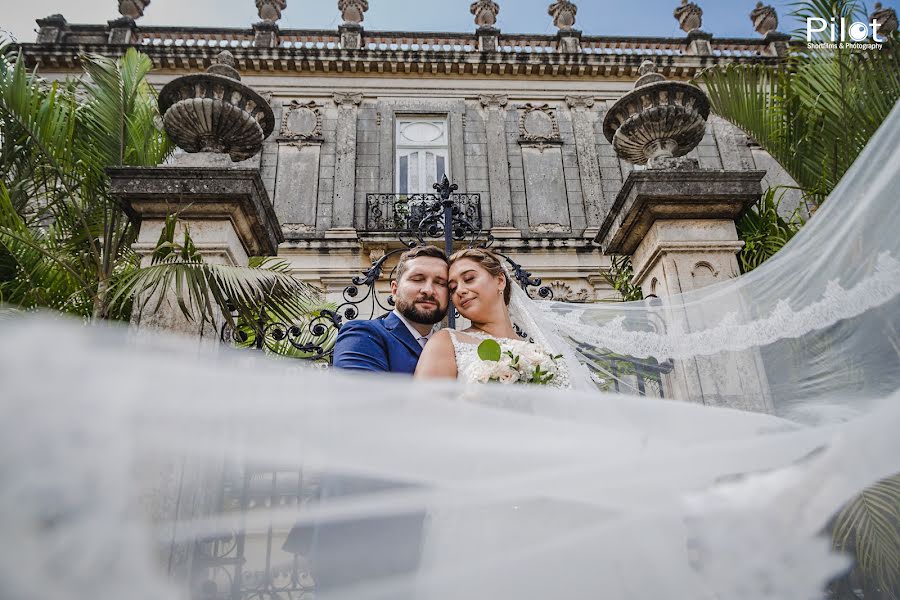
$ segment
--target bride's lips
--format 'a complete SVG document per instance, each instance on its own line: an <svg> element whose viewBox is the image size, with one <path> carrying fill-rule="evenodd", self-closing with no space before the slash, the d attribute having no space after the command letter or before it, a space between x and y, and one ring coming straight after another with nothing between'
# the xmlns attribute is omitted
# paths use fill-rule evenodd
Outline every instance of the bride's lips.
<svg viewBox="0 0 900 600"><path fill-rule="evenodd" d="M469 298L465 300L463 300L460 304L459 308L466 308L471 302L475 300L475 298Z"/></svg>

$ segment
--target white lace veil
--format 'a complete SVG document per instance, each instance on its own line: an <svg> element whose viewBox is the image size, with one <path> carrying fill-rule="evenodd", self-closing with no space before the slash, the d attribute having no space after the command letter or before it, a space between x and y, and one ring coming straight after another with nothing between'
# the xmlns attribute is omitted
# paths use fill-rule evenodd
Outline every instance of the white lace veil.
<svg viewBox="0 0 900 600"><path fill-rule="evenodd" d="M241 351L210 353L180 341L133 339L122 331L36 318L4 322L0 359L4 419L0 423L0 531L0 593L4 598L291 599L336 600L683 598L737 600L823 598L826 581L842 574L852 561L831 553L831 528L847 522L837 511L866 487L900 472L900 321L900 110L896 108L839 186L798 236L776 257L746 276L658 302L581 305L527 302L517 294L514 311L528 333L584 362L605 390L556 390L541 386L474 386L322 371ZM898 581L892 562L867 577ZM871 522L842 539L859 540L878 525ZM896 483L877 493L896 502Z"/></svg>

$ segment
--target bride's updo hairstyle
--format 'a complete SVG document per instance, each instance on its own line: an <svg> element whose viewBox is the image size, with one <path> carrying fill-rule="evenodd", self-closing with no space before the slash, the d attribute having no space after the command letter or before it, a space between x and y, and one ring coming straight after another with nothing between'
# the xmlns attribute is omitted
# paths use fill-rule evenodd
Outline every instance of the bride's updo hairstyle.
<svg viewBox="0 0 900 600"><path fill-rule="evenodd" d="M451 255L448 261L450 265L459 260L468 259L479 264L483 268L494 277L503 276L505 283L503 294L505 305L509 306L512 292L510 280L505 270L502 265L501 259L494 253L484 249L478 248L468 248L457 252Z"/></svg>

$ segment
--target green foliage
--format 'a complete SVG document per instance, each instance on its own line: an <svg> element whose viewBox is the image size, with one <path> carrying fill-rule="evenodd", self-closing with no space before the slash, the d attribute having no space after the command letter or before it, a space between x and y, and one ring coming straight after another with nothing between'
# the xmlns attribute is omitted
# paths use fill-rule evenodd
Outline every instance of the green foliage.
<svg viewBox="0 0 900 600"><path fill-rule="evenodd" d="M609 270L601 270L601 275L604 279L621 297L623 302L638 301L643 299L642 291L640 287L632 283L633 271L631 260L629 256L619 255L610 255L611 264Z"/></svg>
<svg viewBox="0 0 900 600"><path fill-rule="evenodd" d="M779 162L798 184L811 206L817 206L830 193L892 109L900 95L900 38L896 32L881 49L857 50L842 48L837 50L794 48L788 58L779 65L753 64L733 64L714 66L700 74L696 81L705 86L711 101L713 111L745 131ZM807 17L847 17L849 22L859 20L866 21L864 7L854 0L805 0L794 4L794 15L804 22Z"/></svg>
<svg viewBox="0 0 900 600"><path fill-rule="evenodd" d="M754 269L773 256L800 230L804 223L797 209L791 217L785 219L779 212L780 204L786 190L785 188L769 188L763 196L737 223L738 236L745 244L738 257L742 272L746 273Z"/></svg>
<svg viewBox="0 0 900 600"><path fill-rule="evenodd" d="M900 592L900 473L882 480L869 487L845 505L830 525L835 550L851 553L856 562L855 573L851 572L863 590L865 598L881 598L897 600Z"/></svg>
<svg viewBox="0 0 900 600"><path fill-rule="evenodd" d="M90 55L81 57L86 77L75 81L49 83L26 69L22 55L11 57L0 51L0 187L0 298L25 309L50 308L89 319L130 319L133 310L157 310L164 298L163 290L173 289L179 306L189 319L208 323L221 315L233 323L232 311L248 322L262 311L287 320L306 313L316 298L314 289L292 278L283 268L241 268L203 263L186 228L177 244L177 217L168 219L150 264L143 267L131 247L138 231L109 193L108 168L114 166L154 166L165 161L174 147L154 121L159 118L155 93L145 79L153 65L148 56L130 48L118 59Z"/></svg>
<svg viewBox="0 0 900 600"><path fill-rule="evenodd" d="M479 358L484 361L500 361L502 352L500 344L496 341L491 339L486 339L479 344L477 351Z"/></svg>

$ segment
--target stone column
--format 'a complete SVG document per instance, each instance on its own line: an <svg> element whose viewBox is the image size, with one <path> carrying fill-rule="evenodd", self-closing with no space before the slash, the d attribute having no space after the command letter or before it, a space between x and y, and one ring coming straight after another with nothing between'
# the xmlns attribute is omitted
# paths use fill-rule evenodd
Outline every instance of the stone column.
<svg viewBox="0 0 900 600"><path fill-rule="evenodd" d="M273 21L268 21L264 20L253 24L252 28L254 35L253 47L262 47L273 48L278 46L278 39L279 27L277 23Z"/></svg>
<svg viewBox="0 0 900 600"><path fill-rule="evenodd" d="M357 238L354 225L357 137L357 112L363 98L362 93L334 93L333 98L338 108L338 116L336 130L336 148L333 203L331 225L325 236L331 238Z"/></svg>
<svg viewBox="0 0 900 600"><path fill-rule="evenodd" d="M602 246L605 254L631 255L635 282L645 295L668 296L686 292L737 276L739 271L736 255L744 245L737 237L735 222L761 195L762 171L668 170L632 171L627 179L595 241ZM674 361L675 367L666 379L667 395L673 398L706 402L726 398L726 406L749 410L768 411L772 408L762 362L756 351L732 352L724 368L721 362L701 357ZM669 322L683 323L686 331L706 328L708 323L692 323L703 316L669 313Z"/></svg>
<svg viewBox="0 0 900 600"><path fill-rule="evenodd" d="M135 20L127 15L114 20L108 21L108 38L107 40L109 44L130 44L137 43L136 37L137 27Z"/></svg>
<svg viewBox="0 0 900 600"><path fill-rule="evenodd" d="M138 238L133 247L140 257L142 266L149 266L167 216L179 212L179 230L187 229L204 261L212 264L247 266L249 256L275 255L279 244L284 238L257 168L231 168L224 166L169 166L165 167L118 167L109 170L112 194L119 201L130 218L139 225ZM174 301L174 295L170 289L161 310L135 317L135 326L161 328L215 339L217 332L208 326L200 329L199 323L188 321ZM225 155L210 155L210 164L216 164Z"/></svg>
<svg viewBox="0 0 900 600"><path fill-rule="evenodd" d="M68 30L68 25L66 20L62 14L54 14L42 19L37 19L36 22L39 28L37 36L36 43L41 44L56 44L63 43Z"/></svg>
<svg viewBox="0 0 900 600"><path fill-rule="evenodd" d="M566 101L571 110L574 135L575 139L587 226L583 237L593 238L598 234L603 217L609 212L609 204L605 201L602 189L601 174L594 130L596 114L591 110L596 100L591 96L567 96Z"/></svg>
<svg viewBox="0 0 900 600"><path fill-rule="evenodd" d="M483 95L479 97L483 110L486 129L492 232L496 237L521 237L521 233L513 225L513 221L505 120L506 120L505 109L509 98L505 95Z"/></svg>
<svg viewBox="0 0 900 600"><path fill-rule="evenodd" d="M341 41L341 48L347 50L356 50L362 48L362 37L363 29L361 25L355 24L343 24L338 27L338 29Z"/></svg>
<svg viewBox="0 0 900 600"><path fill-rule="evenodd" d="M687 33L687 53L691 55L702 56L711 56L712 54L711 46L712 34L698 30L694 30Z"/></svg>
<svg viewBox="0 0 900 600"><path fill-rule="evenodd" d="M478 39L478 50L484 52L494 52L498 51L500 30L493 27L479 27L476 32Z"/></svg>

